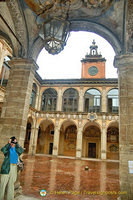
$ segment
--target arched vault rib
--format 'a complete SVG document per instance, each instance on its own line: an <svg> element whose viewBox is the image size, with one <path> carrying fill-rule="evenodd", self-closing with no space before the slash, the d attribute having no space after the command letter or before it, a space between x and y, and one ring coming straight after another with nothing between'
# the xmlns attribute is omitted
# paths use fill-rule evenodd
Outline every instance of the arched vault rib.
<svg viewBox="0 0 133 200"><path fill-rule="evenodd" d="M27 42L26 25L24 19L23 13L21 9L21 6L19 5L19 1L14 0L10 0L6 2L11 15L14 23L16 35L17 39L18 38L22 45L22 51L19 47L19 51L17 56L22 57L27 57Z"/></svg>
<svg viewBox="0 0 133 200"><path fill-rule="evenodd" d="M103 25L93 22L85 20L73 20L72 19L71 24L70 30L73 31L82 31L93 32L101 36L109 42L113 48L116 54L120 54L122 50L122 45L118 38L117 39L117 35L116 37L113 32Z"/></svg>
<svg viewBox="0 0 133 200"><path fill-rule="evenodd" d="M93 32L101 36L109 42L113 48L117 56L118 55L122 53L122 45L117 37L108 29L102 25L101 24L97 24L93 22L82 20L84 21L78 20L74 20L70 22L72 23L71 24L70 31L82 31ZM32 58L36 61L37 58L39 54L43 47L43 40L39 37L34 41L33 45L31 49L30 56Z"/></svg>

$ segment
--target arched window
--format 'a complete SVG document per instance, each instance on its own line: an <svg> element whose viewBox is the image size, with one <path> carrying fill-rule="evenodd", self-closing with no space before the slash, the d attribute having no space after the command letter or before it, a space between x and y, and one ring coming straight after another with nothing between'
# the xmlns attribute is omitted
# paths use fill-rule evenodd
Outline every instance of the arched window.
<svg viewBox="0 0 133 200"><path fill-rule="evenodd" d="M4 87L6 87L9 77L10 71L10 67L8 63L8 61L12 60L11 59L10 56L5 56L2 68L0 76L0 84Z"/></svg>
<svg viewBox="0 0 133 200"><path fill-rule="evenodd" d="M64 92L63 97L63 106L62 110L65 112L77 112L78 110L78 104L79 96L77 90L76 90L72 88L70 89L68 89Z"/></svg>
<svg viewBox="0 0 133 200"><path fill-rule="evenodd" d="M119 106L118 95L118 89L111 89L108 93L107 97L108 101L108 105L107 103L108 107L108 112L115 113L119 112L118 111Z"/></svg>
<svg viewBox="0 0 133 200"><path fill-rule="evenodd" d="M36 98L37 91L37 87L35 83L33 83L33 86L31 96L30 107L31 105L34 109L35 108Z"/></svg>
<svg viewBox="0 0 133 200"><path fill-rule="evenodd" d="M96 89L90 89L86 91L84 97L85 104L84 109L85 112L100 112L101 102L101 93Z"/></svg>
<svg viewBox="0 0 133 200"><path fill-rule="evenodd" d="M49 88L50 89L46 89L43 93L42 95L42 99L41 110L44 111L55 111L56 110L57 98L57 93L55 89Z"/></svg>

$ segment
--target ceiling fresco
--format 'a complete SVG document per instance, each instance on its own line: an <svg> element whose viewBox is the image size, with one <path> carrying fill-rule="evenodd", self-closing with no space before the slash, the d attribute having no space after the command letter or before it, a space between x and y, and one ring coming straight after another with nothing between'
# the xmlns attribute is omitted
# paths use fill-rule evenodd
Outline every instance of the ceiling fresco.
<svg viewBox="0 0 133 200"><path fill-rule="evenodd" d="M81 12L83 12L85 17L85 15L88 16L88 15L93 17L94 16L98 16L102 14L104 12L109 9L112 4L114 0L25 0L25 1L30 8L38 15L41 15L41 17L45 17L47 13L52 12L55 14L57 14L56 12L58 12L58 14L61 9L68 9L68 6L70 11L77 9L75 10L81 9Z"/></svg>

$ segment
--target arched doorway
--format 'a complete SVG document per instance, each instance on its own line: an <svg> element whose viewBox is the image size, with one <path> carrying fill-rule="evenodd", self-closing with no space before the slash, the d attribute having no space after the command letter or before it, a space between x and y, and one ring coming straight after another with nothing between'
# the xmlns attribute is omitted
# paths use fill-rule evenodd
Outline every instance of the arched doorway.
<svg viewBox="0 0 133 200"><path fill-rule="evenodd" d="M59 155L70 156L74 156L75 158L76 154L76 148L77 132L77 128L75 124L71 121L67 121L63 123L60 130L60 134L59 147Z"/></svg>
<svg viewBox="0 0 133 200"><path fill-rule="evenodd" d="M119 131L118 124L117 122L115 123L111 123L107 130L107 159L118 160L119 160Z"/></svg>
<svg viewBox="0 0 133 200"><path fill-rule="evenodd" d="M49 154L51 155L53 150L53 146L54 130L54 126L52 122L48 120L44 120L46 121L41 122L38 133L37 147L36 152L38 154Z"/></svg>
<svg viewBox="0 0 133 200"><path fill-rule="evenodd" d="M100 158L100 153L101 149L100 151L101 141L101 133L99 128L96 123L92 124L89 124L89 123L85 125L83 132L83 144L82 155L83 157L92 158Z"/></svg>

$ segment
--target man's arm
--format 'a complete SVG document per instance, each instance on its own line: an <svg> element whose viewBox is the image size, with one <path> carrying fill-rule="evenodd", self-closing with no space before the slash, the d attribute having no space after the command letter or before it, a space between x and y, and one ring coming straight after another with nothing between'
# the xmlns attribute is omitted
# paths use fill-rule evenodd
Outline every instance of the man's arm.
<svg viewBox="0 0 133 200"><path fill-rule="evenodd" d="M19 156L24 152L24 149L17 143L15 146L17 152Z"/></svg>
<svg viewBox="0 0 133 200"><path fill-rule="evenodd" d="M3 148L2 146L1 150L3 153L5 157L9 152L10 147L10 143L6 144Z"/></svg>

